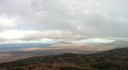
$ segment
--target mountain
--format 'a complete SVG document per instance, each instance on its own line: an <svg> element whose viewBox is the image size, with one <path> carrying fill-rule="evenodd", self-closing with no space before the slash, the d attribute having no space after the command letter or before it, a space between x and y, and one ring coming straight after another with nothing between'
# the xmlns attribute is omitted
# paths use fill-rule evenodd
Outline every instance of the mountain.
<svg viewBox="0 0 128 70"><path fill-rule="evenodd" d="M82 54L67 53L58 55L40 56L37 56L29 58L17 60L15 61L3 63L0 64L0 70L128 70L128 48L117 48L119 49L115 49L107 51L100 52L92 54L86 54L88 55Z"/></svg>
<svg viewBox="0 0 128 70"><path fill-rule="evenodd" d="M126 40L115 40L115 41L108 43L101 43L89 44L94 46L97 47L105 47L105 46L113 48L123 48L128 47L128 41Z"/></svg>
<svg viewBox="0 0 128 70"><path fill-rule="evenodd" d="M128 47L128 41L122 40L117 40L107 45L115 45L116 47L117 48Z"/></svg>
<svg viewBox="0 0 128 70"><path fill-rule="evenodd" d="M37 43L12 43L8 44L0 44L0 52L9 51L14 51L18 49L30 48L39 47L47 47L51 45L51 44ZM3 46L4 46L4 47L3 48Z"/></svg>

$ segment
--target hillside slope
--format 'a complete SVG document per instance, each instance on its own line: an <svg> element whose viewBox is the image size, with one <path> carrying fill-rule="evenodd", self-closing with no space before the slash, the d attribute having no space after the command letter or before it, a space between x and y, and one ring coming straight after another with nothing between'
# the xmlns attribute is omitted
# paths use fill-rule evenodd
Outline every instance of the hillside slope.
<svg viewBox="0 0 128 70"><path fill-rule="evenodd" d="M0 70L128 70L128 48L118 48L120 49L115 49L107 51L97 53L93 54L86 55L80 54L67 53L59 55L47 56L43 56L33 57L25 59L23 59L11 62L4 63L0 64Z"/></svg>

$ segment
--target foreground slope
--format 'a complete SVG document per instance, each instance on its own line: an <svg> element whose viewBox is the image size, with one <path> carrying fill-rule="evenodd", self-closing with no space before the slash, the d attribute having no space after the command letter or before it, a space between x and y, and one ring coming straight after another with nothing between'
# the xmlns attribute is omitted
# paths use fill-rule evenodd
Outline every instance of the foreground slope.
<svg viewBox="0 0 128 70"><path fill-rule="evenodd" d="M107 51L97 53L93 54L85 55L81 54L77 54L69 53L59 55L47 56L41 56L35 57L24 59L19 60L11 62L4 63L0 64L0 70L128 70L128 48L118 48L120 49L115 49Z"/></svg>

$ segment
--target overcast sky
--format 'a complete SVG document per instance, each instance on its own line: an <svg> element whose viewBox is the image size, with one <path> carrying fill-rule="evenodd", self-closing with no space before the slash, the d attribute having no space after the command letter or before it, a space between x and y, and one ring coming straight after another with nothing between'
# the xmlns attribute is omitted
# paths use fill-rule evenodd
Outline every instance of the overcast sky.
<svg viewBox="0 0 128 70"><path fill-rule="evenodd" d="M128 37L128 0L0 0L0 40L1 42L5 41L22 40L38 40L46 38L53 39L76 39L83 38L81 39L88 38L97 38L102 37L106 38L111 37Z"/></svg>

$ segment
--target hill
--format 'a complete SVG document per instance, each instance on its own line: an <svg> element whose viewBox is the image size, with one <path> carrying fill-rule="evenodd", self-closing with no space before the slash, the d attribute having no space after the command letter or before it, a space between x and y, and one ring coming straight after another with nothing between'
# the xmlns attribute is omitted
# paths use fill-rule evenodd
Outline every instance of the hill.
<svg viewBox="0 0 128 70"><path fill-rule="evenodd" d="M93 54L83 55L85 54L79 54L67 53L59 55L42 56L38 56L25 59L23 59L11 62L1 63L0 66L0 70L128 70L128 48L120 48L111 50L108 51L100 52Z"/></svg>

